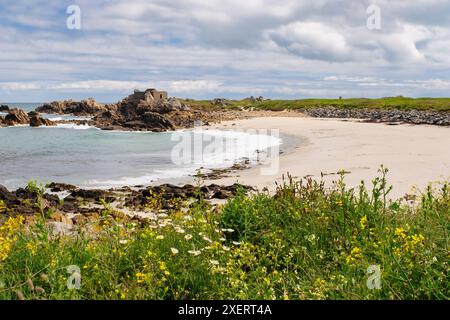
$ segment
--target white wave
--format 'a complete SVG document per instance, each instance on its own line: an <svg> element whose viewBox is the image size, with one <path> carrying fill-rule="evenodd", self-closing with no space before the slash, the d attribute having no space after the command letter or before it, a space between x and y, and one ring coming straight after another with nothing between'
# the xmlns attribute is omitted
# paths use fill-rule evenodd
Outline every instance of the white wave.
<svg viewBox="0 0 450 320"><path fill-rule="evenodd" d="M257 131L245 131L204 130L195 132L198 134L209 136L211 142L205 141L205 150L209 149L209 152L204 152L200 155L194 152L194 163L202 166L206 168L222 168L230 166L244 159L246 159L253 163L255 163L259 161L263 152L267 151L267 156L273 156L278 154L269 154L272 152L271 148L276 148L283 144L282 140L277 136L272 136L269 131L261 133ZM202 137L203 140L209 140Z"/></svg>
<svg viewBox="0 0 450 320"><path fill-rule="evenodd" d="M85 120L87 121L92 119L92 117L90 116L75 116L72 114L50 114L44 113L43 112L42 117L53 121L69 120Z"/></svg>
<svg viewBox="0 0 450 320"><path fill-rule="evenodd" d="M49 120L54 121L60 121L64 119L61 117L45 117Z"/></svg>
<svg viewBox="0 0 450 320"><path fill-rule="evenodd" d="M17 125L13 125L5 127L4 126L5 130L7 128L14 128L25 127L29 127L29 124L15 124Z"/></svg>
<svg viewBox="0 0 450 320"><path fill-rule="evenodd" d="M99 189L108 188L126 186L147 185L152 182L157 178L153 175L145 175L138 177L123 177L113 180L108 179L102 180L89 180L83 185L87 188L101 188Z"/></svg>
<svg viewBox="0 0 450 320"><path fill-rule="evenodd" d="M95 179L93 180L89 180L85 183L83 187L88 188L96 188L103 189L126 186L148 185L151 183L156 182L162 180L167 180L180 178L187 177L195 173L195 168L186 168L182 169L176 169L158 170L154 170L155 173L136 177L121 177L113 180L111 179L99 180Z"/></svg>
<svg viewBox="0 0 450 320"><path fill-rule="evenodd" d="M66 124L57 124L56 126L52 127L44 127L47 128L56 128L67 129L82 130L93 129L97 129L96 127L87 125L87 124L80 125L68 123Z"/></svg>
<svg viewBox="0 0 450 320"><path fill-rule="evenodd" d="M210 130L201 133L217 138L223 138L225 144L232 145L231 150L212 150L212 152L206 152L199 155L195 155L190 163L185 165L177 165L174 161L173 165L177 168L165 169L158 169L149 174L136 177L122 177L117 179L93 180L86 181L86 188L106 188L126 186L147 185L162 180L173 180L185 178L194 175L200 167L203 173L209 172L213 169L221 169L229 167L239 162L244 159L248 159L251 163L255 164L261 152L270 148L280 146L283 142L279 137L266 134L251 133L235 131ZM193 130L189 132L182 132L185 134L192 134ZM279 155L278 153L269 156ZM193 134L199 134L197 131Z"/></svg>

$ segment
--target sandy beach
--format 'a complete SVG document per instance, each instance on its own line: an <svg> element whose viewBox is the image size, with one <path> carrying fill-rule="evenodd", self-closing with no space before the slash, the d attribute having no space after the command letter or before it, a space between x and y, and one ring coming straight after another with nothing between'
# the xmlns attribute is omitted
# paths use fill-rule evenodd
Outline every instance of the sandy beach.
<svg viewBox="0 0 450 320"><path fill-rule="evenodd" d="M300 138L302 142L296 147L281 155L279 159L279 170L273 175L262 175L260 165L246 170L231 173L228 177L206 183L230 184L236 182L255 186L260 190L267 188L272 191L275 189L275 181L280 182L283 174L289 173L296 178L311 176L319 179L322 172L326 174L325 180L329 182L338 178L337 172L341 170L347 171L346 181L349 186L357 186L362 179L368 184L378 175L377 171L382 164L389 169L389 181L394 187L390 197L397 198L412 192L413 188L423 190L430 182L437 183L450 180L450 128L424 125L391 125L329 119L322 119L299 117L264 117L250 119L224 122L213 128L224 129L279 129L281 134Z"/></svg>

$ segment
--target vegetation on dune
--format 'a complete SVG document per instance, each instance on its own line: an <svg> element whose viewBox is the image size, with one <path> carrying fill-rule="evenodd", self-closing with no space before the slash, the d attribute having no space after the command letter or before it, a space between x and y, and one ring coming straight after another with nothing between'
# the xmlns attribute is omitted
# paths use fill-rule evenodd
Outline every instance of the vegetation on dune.
<svg viewBox="0 0 450 320"><path fill-rule="evenodd" d="M11 217L0 227L0 299L446 299L450 298L449 265L450 189L444 184L441 189L418 195L417 201L387 201L390 189L385 178L386 170L382 169L380 177L375 179L370 192L363 184L355 190L346 186L343 176L328 188L321 181L287 179L274 196L263 194L247 196L242 192L221 207L214 207L201 199L176 205L168 212L162 212L156 194L148 200L148 210L157 213L156 219L141 223L124 220L107 213L113 208L105 207L105 213L100 220L74 235L52 236L45 224L45 218L39 215L35 223L25 224L22 217ZM381 276L378 289L367 285L372 267L379 268ZM69 290L67 284L80 272L80 288Z"/></svg>
<svg viewBox="0 0 450 320"><path fill-rule="evenodd" d="M320 108L330 108L328 107L347 109L376 109L415 110L438 111L450 111L450 98L419 98L397 97L387 97L378 99L355 98L351 99L309 99L287 100L273 100L253 101L249 99L239 100L226 100L223 106L219 106L208 100L190 100L185 102L195 108L204 109L221 109L252 108L260 110L271 110L275 111L286 110L296 110Z"/></svg>

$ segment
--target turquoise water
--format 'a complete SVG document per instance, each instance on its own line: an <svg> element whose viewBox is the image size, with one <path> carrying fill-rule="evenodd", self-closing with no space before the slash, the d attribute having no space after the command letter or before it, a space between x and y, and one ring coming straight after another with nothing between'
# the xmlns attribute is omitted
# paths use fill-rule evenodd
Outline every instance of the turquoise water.
<svg viewBox="0 0 450 320"><path fill-rule="evenodd" d="M42 183L61 182L73 184L88 188L103 188L124 186L145 185L158 181L173 181L190 176L200 167L209 168L226 167L245 157L250 158L257 156L257 151L281 144L281 139L260 134L212 130L202 132L184 131L175 133L119 132L102 131L92 127L67 124L56 127L44 127L34 128L23 126L0 128L0 184L12 189L25 186L28 181L35 180ZM208 142L200 149L191 149L193 160L181 164L173 159L172 152L176 146L180 147L180 138L192 142L195 136L205 138L223 141L223 145L234 144L236 148L229 155L229 150L216 149L207 151ZM36 104L16 105L30 111L35 108Z"/></svg>
<svg viewBox="0 0 450 320"><path fill-rule="evenodd" d="M105 132L94 128L79 130L68 128L46 128L12 127L0 129L0 183L9 188L15 188L26 185L27 181L34 180L45 183L54 181L96 187L107 187L114 184L110 180L121 180L124 185L145 183L157 178L157 170L171 169L168 149L175 143L170 140L170 135L166 134Z"/></svg>

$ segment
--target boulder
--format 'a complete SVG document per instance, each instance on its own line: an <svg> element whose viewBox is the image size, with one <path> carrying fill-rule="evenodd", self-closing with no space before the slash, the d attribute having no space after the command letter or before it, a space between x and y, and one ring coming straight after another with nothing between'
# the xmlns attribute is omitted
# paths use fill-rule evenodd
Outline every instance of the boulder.
<svg viewBox="0 0 450 320"><path fill-rule="evenodd" d="M40 114L35 112L31 112L29 113L30 119L30 125L31 127L48 126L56 126L56 123L48 119L42 118ZM31 117L30 114L33 114Z"/></svg>
<svg viewBox="0 0 450 320"><path fill-rule="evenodd" d="M147 129L147 125L142 121L138 120L134 120L132 121L128 121L124 123L123 124L124 127L135 130L142 130Z"/></svg>
<svg viewBox="0 0 450 320"><path fill-rule="evenodd" d="M71 218L70 218L65 214L62 213L58 211L54 212L49 218L50 221L60 222L64 224L69 227L69 228L73 226L73 222Z"/></svg>
<svg viewBox="0 0 450 320"><path fill-rule="evenodd" d="M146 112L142 117L143 122L149 127L153 129L172 130L176 129L174 124L173 124L171 120L160 114L155 112Z"/></svg>
<svg viewBox="0 0 450 320"><path fill-rule="evenodd" d="M78 115L92 115L107 111L108 111L106 107L98 103L94 100L94 99L90 98L88 99L80 101L82 102L72 103L66 107L66 113L68 113Z"/></svg>
<svg viewBox="0 0 450 320"><path fill-rule="evenodd" d="M0 112L8 112L10 109L8 105L0 105Z"/></svg>
<svg viewBox="0 0 450 320"><path fill-rule="evenodd" d="M62 183L55 183L53 182L46 186L53 192L74 191L78 189L76 186L68 184Z"/></svg>
<svg viewBox="0 0 450 320"><path fill-rule="evenodd" d="M213 100L212 99L211 103L216 106L223 107L231 105L231 103L225 99L221 98L217 98Z"/></svg>
<svg viewBox="0 0 450 320"><path fill-rule="evenodd" d="M71 234L73 227L73 223L70 225L63 222L49 221L47 224L49 231L51 237L59 237Z"/></svg>
<svg viewBox="0 0 450 320"><path fill-rule="evenodd" d="M94 99L90 98L85 100L78 102L71 100L59 101L55 101L48 104L44 104L43 106L36 108L36 111L41 113L60 114L90 115L94 115L103 112L108 111L108 108L98 103Z"/></svg>
<svg viewBox="0 0 450 320"><path fill-rule="evenodd" d="M103 112L99 115L94 118L100 120L102 119L107 120L119 120L120 118L119 114L116 111L112 110L108 110L104 112Z"/></svg>
<svg viewBox="0 0 450 320"><path fill-rule="evenodd" d="M88 190L77 189L77 190L72 191L71 196L74 198L81 198L84 200L88 201L99 202L101 198L102 199L106 200L107 202L111 202L115 200L114 197L112 197L108 191L96 189Z"/></svg>
<svg viewBox="0 0 450 320"><path fill-rule="evenodd" d="M7 202L11 202L15 200L16 198L13 193L9 192L7 188L1 185L0 186L0 200L6 201Z"/></svg>
<svg viewBox="0 0 450 320"><path fill-rule="evenodd" d="M7 125L12 126L22 124L28 124L30 120L27 113L21 109L15 108L14 109L10 109L8 115L7 114L4 121Z"/></svg>
<svg viewBox="0 0 450 320"><path fill-rule="evenodd" d="M178 99L170 98L171 99L160 100L156 102L150 103L142 101L137 107L136 112L138 115L142 115L148 112L155 112L160 114L164 114L176 111L185 111L190 109L187 105L181 103Z"/></svg>
<svg viewBox="0 0 450 320"><path fill-rule="evenodd" d="M214 199L218 199L222 200L230 198L230 197L234 195L229 191L225 190L219 190L213 194L211 198Z"/></svg>
<svg viewBox="0 0 450 320"><path fill-rule="evenodd" d="M44 105L37 108L36 107L36 112L42 113L55 114L64 114L67 105L73 102L73 100L67 100L63 101L54 101Z"/></svg>

